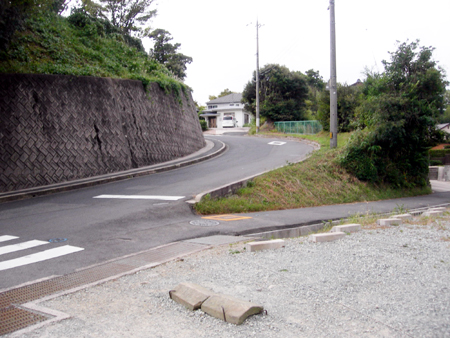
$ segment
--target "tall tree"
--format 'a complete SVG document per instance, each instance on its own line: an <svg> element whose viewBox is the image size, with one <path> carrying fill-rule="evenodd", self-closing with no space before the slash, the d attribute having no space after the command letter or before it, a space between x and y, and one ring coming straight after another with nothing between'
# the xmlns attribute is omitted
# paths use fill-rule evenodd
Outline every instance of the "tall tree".
<svg viewBox="0 0 450 338"><path fill-rule="evenodd" d="M135 34L139 36L143 36L147 34L150 28L145 27L148 23L157 13L156 9L150 9L155 0L98 0L102 6L100 6L95 0L82 0L84 9L92 15L96 17L100 16L109 19L112 25L120 29L125 34L130 35Z"/></svg>
<svg viewBox="0 0 450 338"><path fill-rule="evenodd" d="M306 106L305 102L308 95L308 90L305 75L297 71L290 71L287 67L276 64L269 64L260 69L260 115L268 118L273 121L296 121L304 119L306 114ZM248 82L243 92L243 100L246 110L250 111L255 115L256 107L256 72L254 72L252 81Z"/></svg>
<svg viewBox="0 0 450 338"><path fill-rule="evenodd" d="M154 40L154 45L152 49L150 49L150 56L157 61L164 65L176 76L182 80L186 77L187 64L189 64L192 62L192 58L181 53L177 52L181 44L179 43L172 44L171 42L173 39L168 31L161 29L157 29L153 31L147 36Z"/></svg>

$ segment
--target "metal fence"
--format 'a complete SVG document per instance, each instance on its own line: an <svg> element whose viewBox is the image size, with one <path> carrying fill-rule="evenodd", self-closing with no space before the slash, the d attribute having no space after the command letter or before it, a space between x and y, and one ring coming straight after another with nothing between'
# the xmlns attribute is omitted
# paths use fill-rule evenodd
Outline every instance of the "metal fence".
<svg viewBox="0 0 450 338"><path fill-rule="evenodd" d="M319 121L313 120L306 121L295 121L279 122L275 122L275 128L280 132L294 134L315 134L323 130L322 126Z"/></svg>

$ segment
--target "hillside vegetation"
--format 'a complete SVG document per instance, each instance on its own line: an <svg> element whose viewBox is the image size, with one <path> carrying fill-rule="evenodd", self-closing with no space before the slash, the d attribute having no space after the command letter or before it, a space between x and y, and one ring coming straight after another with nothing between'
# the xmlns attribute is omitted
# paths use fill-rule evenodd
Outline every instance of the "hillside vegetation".
<svg viewBox="0 0 450 338"><path fill-rule="evenodd" d="M189 88L177 79L166 67L158 62L149 58L145 52L140 40L124 34L107 20L92 17L82 11L78 11L66 18L52 12L37 12L26 18L21 28L15 32L7 48L0 52L0 73L27 73L106 77L141 80L145 86L151 82L156 82L167 91L184 92Z"/></svg>
<svg viewBox="0 0 450 338"><path fill-rule="evenodd" d="M317 135L291 135L287 137L307 138L321 144L321 149L313 154L310 158L302 162L286 166L259 176L249 183L247 187L240 189L234 195L217 199L213 199L207 196L194 207L199 214L216 214L237 213L289 209L347 203L364 202L428 194L432 192L429 186L410 188L400 188L381 183L375 184L360 180L340 166L337 159L342 152L351 133L340 133L337 140L340 146L337 150L329 148L329 138L328 133L323 132ZM286 137L286 134L266 133L271 137Z"/></svg>

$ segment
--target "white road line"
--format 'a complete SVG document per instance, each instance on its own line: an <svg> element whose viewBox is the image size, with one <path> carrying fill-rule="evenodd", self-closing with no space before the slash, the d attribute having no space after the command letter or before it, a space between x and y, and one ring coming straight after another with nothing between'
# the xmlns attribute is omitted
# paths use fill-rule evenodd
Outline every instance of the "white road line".
<svg viewBox="0 0 450 338"><path fill-rule="evenodd" d="M159 196L139 195L99 195L92 198L118 199L135 199L156 200L164 200L175 201L186 197L184 196Z"/></svg>
<svg viewBox="0 0 450 338"><path fill-rule="evenodd" d="M277 141L273 141L268 143L270 145L283 145L287 143L285 142Z"/></svg>
<svg viewBox="0 0 450 338"><path fill-rule="evenodd" d="M12 245L4 246L5 247L0 247L0 255L18 251L35 247L42 245L49 244L49 242L45 241L36 240L33 240L29 241Z"/></svg>
<svg viewBox="0 0 450 338"><path fill-rule="evenodd" d="M56 248L29 255L14 259L6 261L0 262L0 271L9 269L42 261L73 253L84 250L84 248L81 248L67 245L60 247Z"/></svg>
<svg viewBox="0 0 450 338"><path fill-rule="evenodd" d="M0 236L0 242L3 242L19 238L20 237L15 236L3 235L4 236Z"/></svg>

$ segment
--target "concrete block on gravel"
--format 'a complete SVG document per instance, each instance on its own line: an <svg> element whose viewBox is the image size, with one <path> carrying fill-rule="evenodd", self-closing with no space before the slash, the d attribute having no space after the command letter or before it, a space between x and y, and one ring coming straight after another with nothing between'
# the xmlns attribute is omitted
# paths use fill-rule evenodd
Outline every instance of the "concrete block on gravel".
<svg viewBox="0 0 450 338"><path fill-rule="evenodd" d="M204 301L210 297L215 294L215 293L203 287L193 283L189 283L180 283L175 289L170 291L170 297L176 302L183 305L191 310L195 310L199 309Z"/></svg>
<svg viewBox="0 0 450 338"><path fill-rule="evenodd" d="M221 295L217 295L217 294L210 297L202 304L201 309L204 312L214 317L225 321L226 322L238 325L243 323L246 318L252 315L261 313L264 307L250 302L241 300L230 296Z"/></svg>
<svg viewBox="0 0 450 338"><path fill-rule="evenodd" d="M412 220L413 218L414 217L410 214L408 213L406 214L402 214L393 216L393 218L400 219L403 221L406 220Z"/></svg>
<svg viewBox="0 0 450 338"><path fill-rule="evenodd" d="M338 240L342 238L347 235L343 232L334 232L330 233L325 233L317 234L313 234L309 236L310 241L315 242L326 242Z"/></svg>
<svg viewBox="0 0 450 338"><path fill-rule="evenodd" d="M431 211L427 211L422 214L422 216L439 216L443 214L443 212L439 210L429 210Z"/></svg>
<svg viewBox="0 0 450 338"><path fill-rule="evenodd" d="M275 240L265 241L251 242L246 244L246 251L249 252L272 249L277 249L282 247L285 245L285 241L281 239L277 239Z"/></svg>
<svg viewBox="0 0 450 338"><path fill-rule="evenodd" d="M402 220L401 219L393 218L390 218L386 219L378 219L377 222L378 225L385 226L400 225L402 224Z"/></svg>
<svg viewBox="0 0 450 338"><path fill-rule="evenodd" d="M359 224L347 224L343 225L335 226L329 231L332 232L343 232L347 233L360 231L361 229L361 225Z"/></svg>

